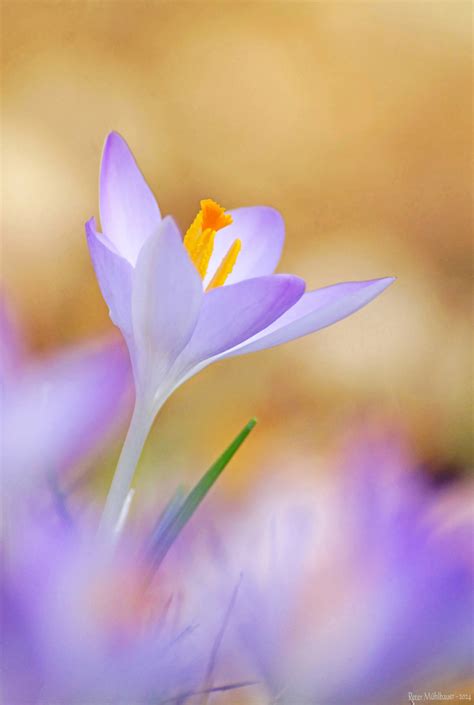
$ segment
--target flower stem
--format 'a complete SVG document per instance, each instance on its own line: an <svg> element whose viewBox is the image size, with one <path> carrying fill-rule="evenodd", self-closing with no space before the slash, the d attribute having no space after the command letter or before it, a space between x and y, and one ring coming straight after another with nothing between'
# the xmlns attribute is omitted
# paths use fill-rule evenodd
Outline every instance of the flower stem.
<svg viewBox="0 0 474 705"><path fill-rule="evenodd" d="M137 400L125 440L106 501L98 529L98 541L108 541L113 539L114 533L129 492L134 473L150 430L154 418Z"/></svg>

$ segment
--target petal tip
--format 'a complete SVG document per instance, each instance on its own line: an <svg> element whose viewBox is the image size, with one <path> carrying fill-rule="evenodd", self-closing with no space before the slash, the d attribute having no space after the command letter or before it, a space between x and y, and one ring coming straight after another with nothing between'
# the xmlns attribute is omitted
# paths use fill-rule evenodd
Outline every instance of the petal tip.
<svg viewBox="0 0 474 705"><path fill-rule="evenodd" d="M275 208L271 206L264 205L255 207L259 209L263 217L270 221L273 221L273 227L277 228L277 231L280 236L284 236L285 222L282 214Z"/></svg>
<svg viewBox="0 0 474 705"><path fill-rule="evenodd" d="M121 144L126 143L125 140L120 133L114 130L110 131L112 132L109 132L105 140L104 144L104 148L108 146L109 145L113 145L114 142L119 143Z"/></svg>
<svg viewBox="0 0 474 705"><path fill-rule="evenodd" d="M287 281L288 286L292 287L295 291L300 292L300 296L305 292L306 288L306 281L300 277L296 275L291 274L279 273L280 274L268 275L273 278L274 277L283 280Z"/></svg>
<svg viewBox="0 0 474 705"><path fill-rule="evenodd" d="M372 288L377 289L380 293L396 281L397 277L390 276L373 279L365 280L357 282L352 282L357 285L363 288Z"/></svg>
<svg viewBox="0 0 474 705"><path fill-rule="evenodd" d="M132 153L125 139L117 131L111 131L107 136L104 142L102 154L102 168L106 167L111 161L112 163L125 153Z"/></svg>
<svg viewBox="0 0 474 705"><path fill-rule="evenodd" d="M397 281L397 277L393 276L388 276L382 278L378 280L377 281L386 288L392 284L396 281Z"/></svg>
<svg viewBox="0 0 474 705"><path fill-rule="evenodd" d="M86 221L85 226L86 235L88 238L96 234L97 231L96 220L94 216L93 216L88 220Z"/></svg>

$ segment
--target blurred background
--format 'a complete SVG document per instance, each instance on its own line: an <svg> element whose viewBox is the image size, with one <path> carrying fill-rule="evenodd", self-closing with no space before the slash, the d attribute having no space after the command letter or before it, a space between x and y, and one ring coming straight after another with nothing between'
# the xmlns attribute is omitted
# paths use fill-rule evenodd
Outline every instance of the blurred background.
<svg viewBox="0 0 474 705"><path fill-rule="evenodd" d="M212 197L228 208L259 204L272 205L284 214L288 237L279 271L300 274L311 289L340 281L395 275L399 280L383 296L353 317L315 335L280 348L212 365L175 394L162 412L147 447L138 483L155 483L157 464L170 482L195 479L251 415L259 416L260 426L236 460L220 491L237 494L268 466L268 458L317 457L330 452L350 423L384 419L407 433L420 464L436 479L463 473L470 462L471 300L470 278L472 207L472 10L470 2L186 2L107 1L53 2L3 1L3 144L2 271L4 285L26 328L32 350L42 353L111 331L112 326L94 276L84 238L84 221L98 212L98 172L103 141L110 130L118 130L129 143L164 212L173 214L184 230L197 212L200 198ZM104 456L104 468L113 467L118 446ZM104 489L111 474L103 470Z"/></svg>

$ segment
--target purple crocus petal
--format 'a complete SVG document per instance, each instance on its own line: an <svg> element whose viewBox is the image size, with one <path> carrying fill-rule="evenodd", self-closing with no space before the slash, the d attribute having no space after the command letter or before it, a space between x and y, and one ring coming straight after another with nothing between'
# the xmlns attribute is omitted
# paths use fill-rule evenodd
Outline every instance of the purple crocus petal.
<svg viewBox="0 0 474 705"><path fill-rule="evenodd" d="M158 232L149 238L143 247L138 258L133 280L132 305L133 328L141 379L150 388L161 381L163 376L189 341L196 325L203 298L202 280L183 246L180 232L172 218L167 216L162 221Z"/></svg>
<svg viewBox="0 0 474 705"><path fill-rule="evenodd" d="M161 220L160 211L152 192L144 179L126 142L119 134L112 132L106 139L102 159L100 181L100 209L102 229L121 255L134 264L143 243L157 228Z"/></svg>
<svg viewBox="0 0 474 705"><path fill-rule="evenodd" d="M4 293L0 291L0 382L7 383L20 370L24 362L25 354L24 345L19 326L13 312L10 308L8 300Z"/></svg>
<svg viewBox="0 0 474 705"><path fill-rule="evenodd" d="M232 356L270 348L317 331L334 323L350 315L367 304L386 289L396 279L392 277L358 282L345 282L305 293L297 303L270 326L256 335L252 339L225 353L222 357Z"/></svg>
<svg viewBox="0 0 474 705"><path fill-rule="evenodd" d="M186 371L203 361L235 346L253 336L259 331L266 328L299 300L304 293L305 282L297 276L280 274L251 279L226 287L220 287L210 291L205 296L200 316L191 340L177 363L180 370Z"/></svg>
<svg viewBox="0 0 474 705"><path fill-rule="evenodd" d="M109 308L111 319L122 331L128 340L132 334L131 307L132 275L133 269L129 262L113 250L104 236L97 232L94 217L86 223L86 236L93 264L102 294Z"/></svg>
<svg viewBox="0 0 474 705"><path fill-rule="evenodd" d="M205 288L231 245L237 239L241 239L242 247L233 269L226 281L226 286L243 280L271 274L275 271L281 256L284 240L284 222L282 217L274 208L262 206L238 208L229 212L233 219L233 223L216 234L214 249L209 265L207 276L204 281Z"/></svg>
<svg viewBox="0 0 474 705"><path fill-rule="evenodd" d="M118 421L125 410L124 404L126 393L130 388L129 362L123 344L108 340L69 349L56 355L52 358L36 363L23 373L22 377L6 391L3 401L3 432L2 464L8 484L26 486L32 481L44 478L46 474L60 472L89 454Z"/></svg>

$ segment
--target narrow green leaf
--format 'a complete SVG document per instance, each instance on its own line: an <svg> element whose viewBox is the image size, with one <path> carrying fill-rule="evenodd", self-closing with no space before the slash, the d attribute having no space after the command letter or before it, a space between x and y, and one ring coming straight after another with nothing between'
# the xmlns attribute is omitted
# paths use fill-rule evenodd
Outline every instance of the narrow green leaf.
<svg viewBox="0 0 474 705"><path fill-rule="evenodd" d="M154 548L153 564L156 569L162 561L171 546L181 531L187 523L210 490L229 462L255 426L257 421L254 417L246 425L222 454L213 464L188 495L166 527Z"/></svg>

